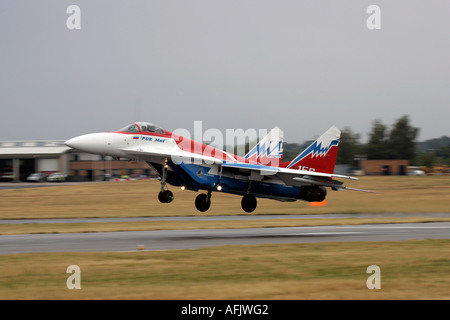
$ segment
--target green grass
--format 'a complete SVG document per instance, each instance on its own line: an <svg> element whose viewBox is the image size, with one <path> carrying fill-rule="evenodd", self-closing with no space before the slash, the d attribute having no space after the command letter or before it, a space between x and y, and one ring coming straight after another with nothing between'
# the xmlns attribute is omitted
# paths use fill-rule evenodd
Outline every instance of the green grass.
<svg viewBox="0 0 450 320"><path fill-rule="evenodd" d="M450 240L426 240L425 241L298 244L218 247L192 250L155 251L151 252L141 251L122 253L39 253L0 256L0 299L450 299L450 261L444 252L450 252ZM66 281L69 276L66 272L67 266L77 264L81 270L81 290L67 290ZM366 286L366 280L371 275L366 273L367 267L374 264L381 268L381 290L369 290Z"/></svg>
<svg viewBox="0 0 450 320"><path fill-rule="evenodd" d="M450 221L448 218L427 218L427 212L450 212L450 177L364 177L359 181L349 181L349 186L370 189L380 193L375 194L347 191L334 192L329 190L326 207L312 207L306 202L284 203L272 200L258 199L258 207L253 214L259 215L272 214L301 214L405 212L423 213L421 217L409 218L335 219L287 219L244 221L199 221L195 222L167 221L107 223L75 223L0 225L0 234L50 233L119 231L215 228L281 227L282 226L307 226L333 224L390 223ZM176 198L171 204L162 204L156 199L160 187L158 181L130 181L40 188L0 190L0 219L72 218L89 217L128 217L161 216L226 215L245 214L240 207L240 197L218 192L213 193L211 209L206 213L200 213L195 209L194 200L198 193L172 188Z"/></svg>
<svg viewBox="0 0 450 320"><path fill-rule="evenodd" d="M217 192L213 192L211 209L206 213L200 213L195 209L194 202L197 192L183 191L171 186L176 199L170 204L162 204L156 199L160 187L158 181L130 181L57 187L5 190L0 190L0 219L41 218L110 217L169 216L204 215L228 215L245 214L240 205L241 197ZM352 213L367 212L371 213L390 212L450 212L450 176L439 177L362 177L360 181L345 181L349 187L373 190L380 193L375 194L352 191L328 191L326 207L312 207L306 202L301 201L286 203L264 199L258 199L258 207L253 214L283 214Z"/></svg>
<svg viewBox="0 0 450 320"><path fill-rule="evenodd" d="M118 252L114 253L43 253L0 255L0 299L450 299L450 260L447 254L450 250L450 240L426 240L422 241L297 244L219 247L191 250ZM264 199L258 200L258 209L252 214L294 214L406 212L424 213L422 217L415 218L331 219L280 219L251 221L163 222L92 223L54 224L0 225L0 234L29 233L80 232L133 230L260 227L402 222L444 221L448 218L427 218L427 212L450 212L450 177L362 177L360 181L348 181L348 186L381 192L374 194L347 191L329 192L326 207L311 207L306 202L284 203ZM133 181L127 182L27 189L0 190L0 219L41 218L118 217L205 215L195 210L194 203L196 193L172 188L176 197L172 204L162 204L157 201L158 181ZM240 197L214 192L211 208L206 215L229 215L243 214L240 205ZM81 290L66 289L67 267L73 263L81 267ZM366 268L373 264L381 267L381 290L368 290Z"/></svg>

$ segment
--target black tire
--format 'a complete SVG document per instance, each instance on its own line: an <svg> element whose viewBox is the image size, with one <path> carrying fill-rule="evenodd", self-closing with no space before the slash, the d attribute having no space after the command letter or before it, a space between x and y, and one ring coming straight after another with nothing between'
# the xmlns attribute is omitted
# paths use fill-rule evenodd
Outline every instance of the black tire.
<svg viewBox="0 0 450 320"><path fill-rule="evenodd" d="M163 191L159 192L158 197L159 201L162 203L168 203L172 202L174 198L173 193L169 190L165 190L167 191Z"/></svg>
<svg viewBox="0 0 450 320"><path fill-rule="evenodd" d="M253 212L256 209L257 205L257 201L254 195L250 194L245 194L241 201L241 206L243 210L249 213Z"/></svg>
<svg viewBox="0 0 450 320"><path fill-rule="evenodd" d="M210 207L211 203L210 199L209 199L207 194L200 194L196 197L195 201L195 205L198 211L203 212L207 211Z"/></svg>
<svg viewBox="0 0 450 320"><path fill-rule="evenodd" d="M161 203L165 203L164 192L162 192L162 191L158 193L158 199Z"/></svg>
<svg viewBox="0 0 450 320"><path fill-rule="evenodd" d="M173 193L169 190L165 190L167 191L164 191L165 202L168 203L172 202L174 198Z"/></svg>

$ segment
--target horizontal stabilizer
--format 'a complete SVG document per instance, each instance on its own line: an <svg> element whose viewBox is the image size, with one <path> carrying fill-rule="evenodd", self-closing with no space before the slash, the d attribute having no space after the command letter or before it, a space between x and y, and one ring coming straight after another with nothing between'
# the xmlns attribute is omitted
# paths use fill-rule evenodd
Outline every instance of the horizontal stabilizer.
<svg viewBox="0 0 450 320"><path fill-rule="evenodd" d="M377 192L369 190L360 189L347 187L344 187L344 189L353 191L357 191L370 193L374 193L379 194L379 192Z"/></svg>
<svg viewBox="0 0 450 320"><path fill-rule="evenodd" d="M308 185L313 185L318 186L329 187L337 189L340 189L345 188L342 182L335 180L329 179L331 180L320 181L313 179L307 178L295 177L292 179L303 184Z"/></svg>

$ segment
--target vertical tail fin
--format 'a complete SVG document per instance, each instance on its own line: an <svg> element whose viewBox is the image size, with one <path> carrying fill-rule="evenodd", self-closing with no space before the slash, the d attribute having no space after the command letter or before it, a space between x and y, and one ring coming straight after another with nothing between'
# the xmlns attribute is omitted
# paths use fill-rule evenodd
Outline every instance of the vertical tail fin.
<svg viewBox="0 0 450 320"><path fill-rule="evenodd" d="M321 172L326 173L334 173L334 169L336 161L341 130L333 126L330 128L308 147L290 162L287 166L287 168Z"/></svg>
<svg viewBox="0 0 450 320"><path fill-rule="evenodd" d="M275 126L264 138L260 140L258 144L253 147L243 158L256 161L265 165L278 166L281 160L283 153L283 146L284 134L282 130Z"/></svg>

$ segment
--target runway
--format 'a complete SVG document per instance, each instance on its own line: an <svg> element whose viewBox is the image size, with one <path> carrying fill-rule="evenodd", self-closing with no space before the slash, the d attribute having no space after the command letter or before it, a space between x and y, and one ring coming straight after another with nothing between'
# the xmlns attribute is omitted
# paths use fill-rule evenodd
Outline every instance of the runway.
<svg viewBox="0 0 450 320"><path fill-rule="evenodd" d="M8 235L0 236L0 254L36 252L98 252L121 251L136 251L138 246L142 246L146 250L192 249L226 245L243 245L295 243L338 242L361 241L390 241L436 239L450 239L450 222L437 222L435 223L383 224L344 226L290 227L274 228L222 229L180 230L148 231L114 232L56 234Z"/></svg>

